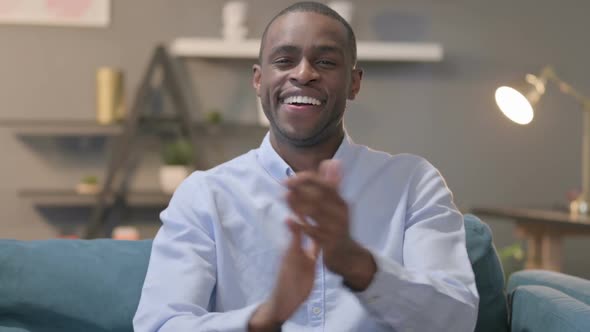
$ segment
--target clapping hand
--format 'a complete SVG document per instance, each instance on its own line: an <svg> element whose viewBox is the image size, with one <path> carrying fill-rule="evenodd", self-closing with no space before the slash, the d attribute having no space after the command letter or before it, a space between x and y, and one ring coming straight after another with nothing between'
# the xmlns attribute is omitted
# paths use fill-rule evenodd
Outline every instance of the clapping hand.
<svg viewBox="0 0 590 332"><path fill-rule="evenodd" d="M346 285L355 290L363 290L368 287L376 271L376 265L371 253L352 238L349 229L350 219L348 203L339 195L339 187L342 180L342 172L340 162L336 160L326 160L321 163L318 172L301 172L285 181L289 191L287 195L287 202L300 221L297 226L303 232L315 241L322 251L325 265L331 271L342 276Z"/></svg>
<svg viewBox="0 0 590 332"><path fill-rule="evenodd" d="M324 263L329 270L342 276L345 284L354 290L363 290L368 287L376 271L376 264L370 252L351 238L349 230L349 211L348 204L340 195L338 190L342 179L342 173L339 162L334 160L328 160L321 163L318 172L301 172L286 181L288 192L286 198L288 204L295 216L287 219L286 223L292 235L291 241L281 263L275 287L269 299L260 306L250 320L249 331L278 331L280 327L308 297L312 289L315 278L315 267L320 250L323 252ZM309 248L304 248L302 243L304 234L311 238Z"/></svg>

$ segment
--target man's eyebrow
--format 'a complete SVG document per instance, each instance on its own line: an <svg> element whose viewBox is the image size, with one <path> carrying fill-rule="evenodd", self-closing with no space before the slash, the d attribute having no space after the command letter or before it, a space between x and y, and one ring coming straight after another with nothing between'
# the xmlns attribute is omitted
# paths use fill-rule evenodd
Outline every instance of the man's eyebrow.
<svg viewBox="0 0 590 332"><path fill-rule="evenodd" d="M288 44L286 45L282 45L276 46L271 49L270 56L274 56L278 54L290 54L297 53L301 52L301 48L297 46ZM318 45L313 47L314 51L320 53L336 53L340 55L344 56L345 52L341 47L329 45Z"/></svg>
<svg viewBox="0 0 590 332"><path fill-rule="evenodd" d="M276 46L271 49L270 56L273 56L277 54L296 53L300 52L302 50L298 47L293 45L278 45L280 46Z"/></svg>
<svg viewBox="0 0 590 332"><path fill-rule="evenodd" d="M317 45L319 46L314 46L314 50L320 53L337 53L340 55L344 56L344 51L341 47L326 45Z"/></svg>

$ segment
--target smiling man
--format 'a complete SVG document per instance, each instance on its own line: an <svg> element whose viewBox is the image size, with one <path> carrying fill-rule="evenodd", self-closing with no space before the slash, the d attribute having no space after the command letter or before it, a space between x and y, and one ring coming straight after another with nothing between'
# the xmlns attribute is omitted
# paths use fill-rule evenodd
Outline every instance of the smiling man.
<svg viewBox="0 0 590 332"><path fill-rule="evenodd" d="M195 172L179 188L161 217L163 224L154 241L148 270L134 324L136 331L473 331L476 322L478 299L473 273L466 253L463 221L452 200L452 195L438 171L424 159L413 155L388 155L354 143L344 130L343 119L347 101L355 98L360 89L362 72L356 65L356 41L352 29L339 15L323 4L303 1L288 7L271 20L262 38L259 63L253 67L253 85L271 124L270 130L259 148L206 172Z"/></svg>

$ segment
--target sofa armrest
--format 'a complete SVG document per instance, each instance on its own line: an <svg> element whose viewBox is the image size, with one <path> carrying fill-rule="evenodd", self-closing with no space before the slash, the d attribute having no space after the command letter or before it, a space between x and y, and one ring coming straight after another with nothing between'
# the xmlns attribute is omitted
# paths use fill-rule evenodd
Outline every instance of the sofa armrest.
<svg viewBox="0 0 590 332"><path fill-rule="evenodd" d="M511 275L507 286L508 294L519 286L530 285L536 285L549 287L559 291L571 297L588 305L590 305L590 280L588 280L556 272L541 270L528 270L517 272Z"/></svg>
<svg viewBox="0 0 590 332"><path fill-rule="evenodd" d="M567 295L557 290L548 287L535 285L515 287L511 295L512 303L511 332L527 332L531 331L540 332L550 331L571 332L581 332L590 331L590 306Z"/></svg>

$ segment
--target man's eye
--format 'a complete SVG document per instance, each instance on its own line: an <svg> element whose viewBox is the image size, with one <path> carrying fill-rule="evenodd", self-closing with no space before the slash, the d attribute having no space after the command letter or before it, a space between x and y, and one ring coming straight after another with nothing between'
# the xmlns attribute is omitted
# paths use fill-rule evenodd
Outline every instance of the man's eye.
<svg viewBox="0 0 590 332"><path fill-rule="evenodd" d="M322 59L317 61L317 64L326 67L332 67L336 65L336 63L330 60Z"/></svg>
<svg viewBox="0 0 590 332"><path fill-rule="evenodd" d="M292 61L290 59L284 58L280 58L273 61L273 64L282 65L290 64Z"/></svg>

